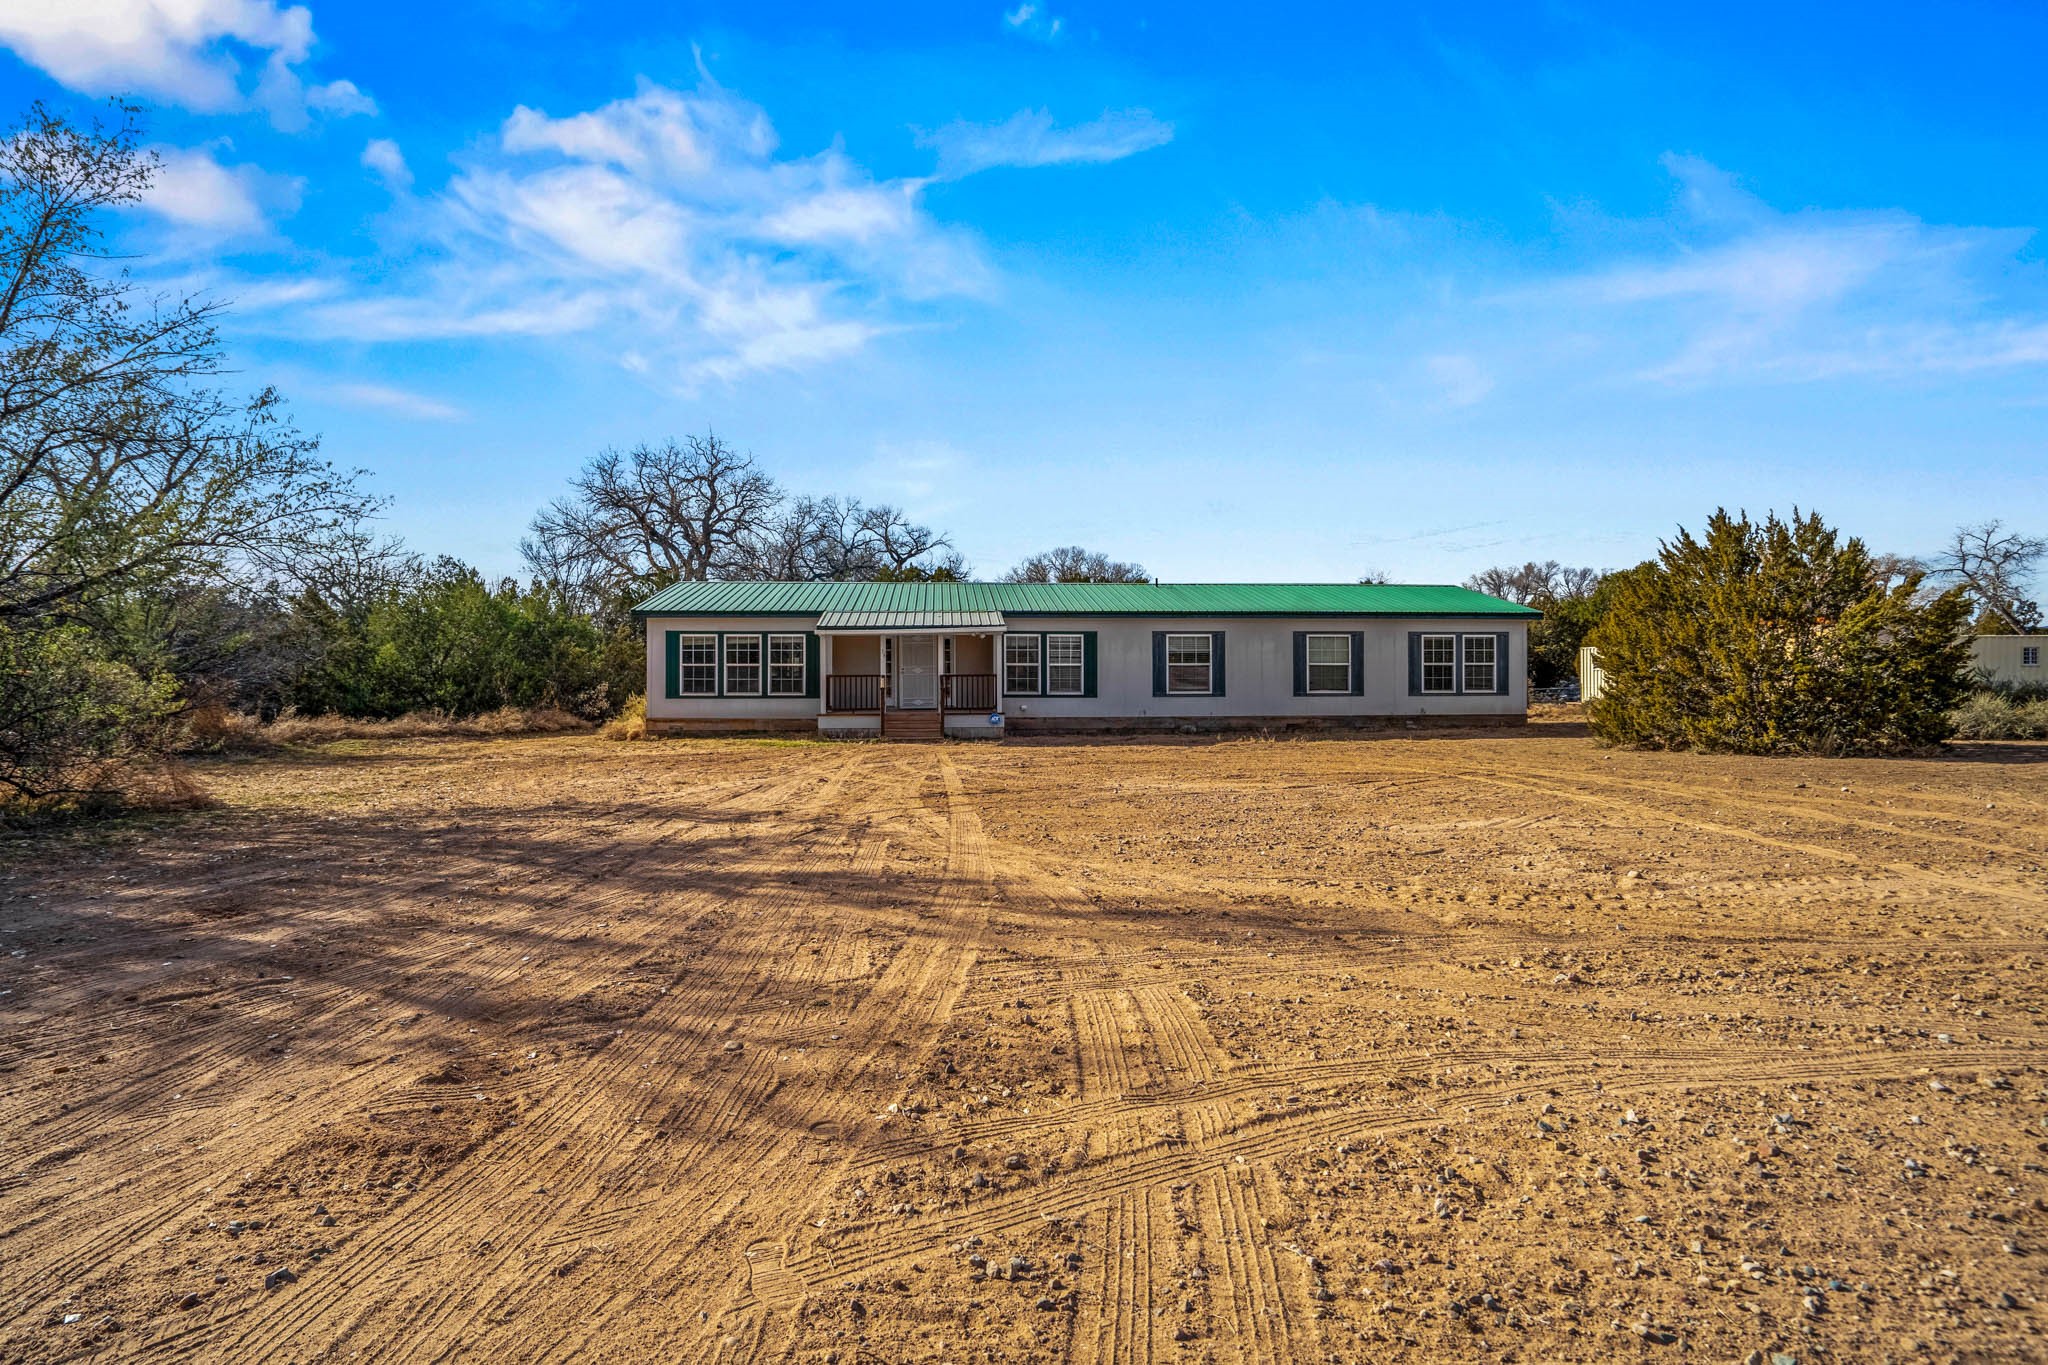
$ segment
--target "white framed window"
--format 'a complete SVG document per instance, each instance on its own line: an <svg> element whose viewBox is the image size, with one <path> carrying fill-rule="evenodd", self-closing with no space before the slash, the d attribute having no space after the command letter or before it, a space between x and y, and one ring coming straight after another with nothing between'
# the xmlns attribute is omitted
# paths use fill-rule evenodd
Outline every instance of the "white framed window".
<svg viewBox="0 0 2048 1365"><path fill-rule="evenodd" d="M1196 634L1168 634L1166 638L1166 691L1171 694L1209 694L1213 692L1213 638L1209 633Z"/></svg>
<svg viewBox="0 0 2048 1365"><path fill-rule="evenodd" d="M677 637L677 652L676 691L679 696L716 696L718 689L718 662L717 637L713 634L682 634Z"/></svg>
<svg viewBox="0 0 2048 1365"><path fill-rule="evenodd" d="M1492 693L1496 691L1497 662L1496 657L1496 638L1491 635L1465 635L1463 639L1463 691L1470 693Z"/></svg>
<svg viewBox="0 0 2048 1365"><path fill-rule="evenodd" d="M757 635L727 635L724 641L724 692L728 695L759 695L762 691L762 638Z"/></svg>
<svg viewBox="0 0 2048 1365"><path fill-rule="evenodd" d="M1004 690L1006 694L1036 694L1040 692L1040 636L1033 634L1010 634L1004 636Z"/></svg>
<svg viewBox="0 0 2048 1365"><path fill-rule="evenodd" d="M804 635L781 634L768 636L768 692L770 696L801 697L805 695L807 687L807 643Z"/></svg>
<svg viewBox="0 0 2048 1365"><path fill-rule="evenodd" d="M1082 696L1085 687L1084 640L1081 634L1050 634L1045 637L1046 690L1049 695Z"/></svg>
<svg viewBox="0 0 2048 1365"><path fill-rule="evenodd" d="M954 660L955 656L954 639L950 636L941 637L941 673L949 675L955 672Z"/></svg>
<svg viewBox="0 0 2048 1365"><path fill-rule="evenodd" d="M1310 694L1324 693L1349 694L1352 689L1352 679L1351 636L1347 634L1308 634L1305 643L1306 667L1306 689Z"/></svg>
<svg viewBox="0 0 2048 1365"><path fill-rule="evenodd" d="M1457 638L1449 634L1424 634L1421 638L1420 682L1423 693L1454 693L1457 689Z"/></svg>
<svg viewBox="0 0 2048 1365"><path fill-rule="evenodd" d="M2023 667L2040 667L2040 650L2038 646L2023 646L2021 650L2021 663Z"/></svg>

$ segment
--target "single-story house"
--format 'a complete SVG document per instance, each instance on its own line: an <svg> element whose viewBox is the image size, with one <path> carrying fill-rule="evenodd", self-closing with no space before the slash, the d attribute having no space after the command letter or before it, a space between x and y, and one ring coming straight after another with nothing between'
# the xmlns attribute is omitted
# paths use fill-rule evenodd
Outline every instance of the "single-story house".
<svg viewBox="0 0 2048 1365"><path fill-rule="evenodd" d="M1527 628L1540 612L1459 587L1343 584L1045 584L714 581L678 583L639 604L647 653L646 717L652 730L697 732L774 730L923 737L1059 731L1261 727L1382 722L1514 723L1526 717Z"/></svg>

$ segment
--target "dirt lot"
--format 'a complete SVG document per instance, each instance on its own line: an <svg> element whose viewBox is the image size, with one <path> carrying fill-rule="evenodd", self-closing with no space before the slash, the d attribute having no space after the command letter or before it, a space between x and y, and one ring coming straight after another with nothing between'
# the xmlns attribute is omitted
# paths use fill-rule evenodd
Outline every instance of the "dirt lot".
<svg viewBox="0 0 2048 1365"><path fill-rule="evenodd" d="M1757 761L1603 752L1553 723L1510 736L906 746L720 740L617 745L586 737L362 743L202 769L219 811L6 845L0 886L0 1362L147 1357L207 1360L997 1361L1768 1360L2048 1359L2047 746L1962 747L1942 761Z"/></svg>

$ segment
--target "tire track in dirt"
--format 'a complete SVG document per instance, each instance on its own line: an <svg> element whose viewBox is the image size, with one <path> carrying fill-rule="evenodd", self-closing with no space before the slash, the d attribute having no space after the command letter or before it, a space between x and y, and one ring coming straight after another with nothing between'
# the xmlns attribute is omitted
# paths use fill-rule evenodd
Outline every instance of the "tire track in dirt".
<svg viewBox="0 0 2048 1365"><path fill-rule="evenodd" d="M773 1302L755 1291L757 1258L737 1251L738 1266L713 1257L728 1229L798 1225L795 1208L845 1168L845 1155L821 1170L803 1162L808 1129L824 1125L848 1134L870 1118L865 1094L893 1089L928 1058L972 968L989 909L987 851L978 818L949 759L941 751L938 768L947 796L945 870L918 933L904 943L881 974L865 986L861 1001L841 1029L848 1059L832 1071L788 1077L774 1103L788 1118L783 1124L755 1123L756 1138L728 1151L700 1150L685 1164L691 1190L720 1185L722 1171L731 1169L730 1196L680 1223L667 1219L655 1235L628 1237L617 1252L645 1267L638 1276L648 1284L711 1280L723 1286L704 1296L714 1305L701 1331L651 1332L642 1324L647 1350L683 1359L753 1359L781 1352L794 1326L788 1288L795 1285L798 1304L808 1287L793 1275L783 1275L784 1301ZM609 1313L601 1312L548 1340L541 1357L581 1354ZM800 1181L786 1188L771 1173L804 1166ZM641 1291L625 1291L613 1304L623 1309Z"/></svg>
<svg viewBox="0 0 2048 1365"><path fill-rule="evenodd" d="M891 964L896 980L887 973L868 997L874 1008L862 1031L864 1061L806 1094L805 1112L820 1112L850 1133L857 1119L862 1081L879 1084L884 1034L917 1038L916 1052L890 1080L919 1072L935 1050L942 1028L957 1006L979 954L993 902L993 875L980 814L950 757L940 749L937 762L947 801L945 875L934 901L931 920L935 930L915 953L908 943ZM777 1318L749 1360L786 1348L793 1323ZM850 1143L823 1184L847 1173L853 1152ZM800 1201L795 1208L764 1209L762 1216L786 1221L808 1201ZM792 1284L803 1281L788 1270L785 1256L785 1273Z"/></svg>
<svg viewBox="0 0 2048 1365"><path fill-rule="evenodd" d="M1210 1033L1206 1025L1192 1009L1187 996L1179 990L1162 985L1140 986L1131 993L1157 1042L1168 1077L1189 1084L1207 1084L1230 1067L1230 1059Z"/></svg>
<svg viewBox="0 0 2048 1365"><path fill-rule="evenodd" d="M85 1220L97 1201L192 1160L195 1144L218 1128L211 1114L218 1102L188 1102L174 1114L144 1112L129 1123L102 1128L112 1140L95 1144L97 1157L117 1170L116 1184L85 1191L92 1198L62 1201L43 1210L47 1216ZM44 1269L45 1275L65 1283L89 1263L118 1263L117 1250L139 1242L144 1232L206 1203L208 1190L229 1179L221 1172L191 1175L171 1199L134 1210L112 1224L95 1218L85 1233L59 1233L67 1258ZM363 1034L343 1032L327 1043L299 1051L294 1072L282 1082L294 1086L295 1105L316 1105L325 1112L390 1113L393 1107L374 1103L389 1087L375 1069L331 1064L338 1055L360 1047ZM293 1032L313 1034L360 1007L365 998L386 998L374 985L374 957L307 993L321 1013L293 1019ZM249 1050L270 1021L260 1018L208 1033L197 1052L170 1059L162 1070L190 1069L215 1056L226 1067L237 1049ZM527 959L517 938L471 954L465 976L469 990L487 990L517 977ZM621 854L616 845L574 860L581 879L541 900L540 909L594 891L601 910L620 897L600 888ZM275 1156L300 1136L293 1106L278 1106L267 1118L267 1127L290 1130L249 1156L238 1157L235 1164L245 1169ZM672 841L696 820L681 816L658 827L636 847L633 857L642 857ZM153 1157L137 1157L119 1147L119 1138L134 1133L148 1134L158 1153ZM463 1095L517 1089L495 1076L491 1082L469 1082L459 1087ZM309 1087L294 1078L324 1072L337 1078L331 1085ZM472 926L459 936L472 941L492 933L488 926ZM446 961L463 950L453 942L429 957ZM186 1083L188 1092L204 1089L204 1078ZM17 1227L36 1227L40 1219L31 1216Z"/></svg>
<svg viewBox="0 0 2048 1365"><path fill-rule="evenodd" d="M1977 895L1996 894L2012 900L2032 894L2017 888L1995 888L1980 880L1945 875L1910 863L1872 859L1860 853L1769 835L1740 826L1660 811L1656 815L1701 832L1826 861L1852 865L1862 869L1881 869L1904 881ZM1439 775L1449 780L1484 782L1513 791L1559 799L1621 813L1639 823L1645 811L1639 805L1527 777L1512 778L1469 768Z"/></svg>
<svg viewBox="0 0 2048 1365"><path fill-rule="evenodd" d="M1640 1052L1615 1056L1538 1054L1525 1058L1530 1070L1516 1076L1425 1093L1404 1106L1358 1102L1303 1107L1230 1127L1209 1143L1157 1142L1053 1178L925 1216L913 1227L866 1225L792 1257L789 1269L817 1289L915 1255L927 1254L968 1234L1014 1233L1047 1216L1074 1215L1130 1191L1195 1178L1202 1169L1241 1158L1246 1163L1293 1155L1320 1145L1412 1132L1439 1124L1448 1113L1497 1108L1504 1097L1540 1089L1559 1096L1651 1094L1677 1088L1907 1079L1935 1070L1954 1073L1984 1067L2029 1065L2034 1050L2022 1046L2006 1049L1952 1047L1902 1056L1826 1053L1731 1058L1725 1048L1712 1056Z"/></svg>
<svg viewBox="0 0 2048 1365"><path fill-rule="evenodd" d="M1930 842L1944 843L1976 851L1990 850L2017 857L2039 857L2043 847L2026 847L1889 822L1844 810L1841 803L1775 796L1767 799L1752 791L1718 791L1602 774L1579 774L1573 780L1606 788L1652 795L1697 805L1739 804L1745 812L1765 812L1830 823L1887 836L1900 836ZM1900 807L1886 807L1894 815L1993 828L2007 836L2023 832L2010 821ZM1500 777L1500 769L1490 769L1491 776ZM1639 809L1652 813L1658 808L1645 806ZM1541 776L1529 780L1548 784Z"/></svg>
<svg viewBox="0 0 2048 1365"><path fill-rule="evenodd" d="M401 1218L387 1217L347 1242L290 1296L253 1304L232 1338L221 1343L228 1353L257 1358L310 1336L338 1347L367 1331L377 1315L402 1314L376 1349L393 1360L411 1355L451 1329L460 1305L509 1266L546 1227L603 1194L601 1179L645 1145L634 1114L599 1123L596 1113L639 1063L674 1068L680 1052L701 1052L731 1016L734 1000L762 987L759 970L720 979L700 971L698 980L670 990L596 1055L549 1078L548 1095L513 1128L427 1188ZM770 938L783 931L805 897L797 892L809 873L823 870L842 852L838 840L820 840L756 902L753 918L770 917L765 925L735 924L726 934ZM855 750L820 784L807 772L753 794L752 802L762 808L786 803L809 783L808 809L832 802L865 757ZM471 1258L470 1268L423 1295L403 1290L416 1273L453 1253ZM788 956L765 943L751 958L764 966ZM480 1243L464 1234L472 1223L492 1228L494 1235ZM715 893L684 893L681 898L711 910ZM760 1083L751 1059L739 1076Z"/></svg>

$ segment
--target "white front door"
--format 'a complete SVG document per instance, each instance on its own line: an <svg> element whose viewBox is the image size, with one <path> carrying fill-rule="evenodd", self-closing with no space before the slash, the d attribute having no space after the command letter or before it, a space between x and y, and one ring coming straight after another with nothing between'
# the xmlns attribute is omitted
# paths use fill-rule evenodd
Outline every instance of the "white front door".
<svg viewBox="0 0 2048 1365"><path fill-rule="evenodd" d="M928 709L936 707L938 698L938 650L936 636L899 636L895 651L897 674L897 706L904 709Z"/></svg>

